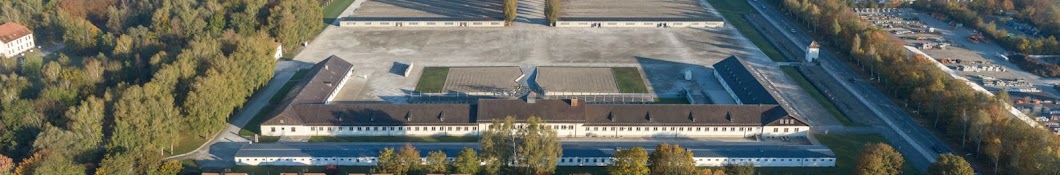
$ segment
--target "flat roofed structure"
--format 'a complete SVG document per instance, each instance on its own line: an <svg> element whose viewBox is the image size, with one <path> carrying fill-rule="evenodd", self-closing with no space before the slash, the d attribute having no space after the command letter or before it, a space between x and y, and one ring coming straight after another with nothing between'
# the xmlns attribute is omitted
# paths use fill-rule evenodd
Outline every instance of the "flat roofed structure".
<svg viewBox="0 0 1060 175"><path fill-rule="evenodd" d="M724 26L724 20L710 12L696 0L624 0L620 1L610 0L580 0L578 1L563 1L562 7L556 27L563 27L720 27Z"/></svg>
<svg viewBox="0 0 1060 175"><path fill-rule="evenodd" d="M501 0L375 0L364 0L351 16L341 18L340 26L355 27L499 27L504 26Z"/></svg>
<svg viewBox="0 0 1060 175"><path fill-rule="evenodd" d="M379 151L388 148L397 148L410 144L420 150L421 157L426 157L430 151L443 151L453 159L464 147L480 150L478 143L267 143L245 145L235 154L236 164L241 165L351 165L368 166L375 165ZM703 144L699 145L681 145L692 153L697 166L719 166L736 163L750 163L760 167L830 167L835 165L835 154L829 149L821 145L714 145ZM627 149L633 147L643 147L649 152L654 151L657 143L649 142L611 142L604 144L589 142L564 142L562 156L558 162L558 166L605 166L611 163L611 159L619 149Z"/></svg>
<svg viewBox="0 0 1060 175"><path fill-rule="evenodd" d="M535 81L545 93L547 95L551 93L573 93L614 94L619 92L612 69L609 67L538 67L537 69Z"/></svg>
<svg viewBox="0 0 1060 175"><path fill-rule="evenodd" d="M500 92L509 92L514 90L521 85L516 80L523 76L522 70L517 67L450 67L444 86L444 92L452 92L473 95L493 95Z"/></svg>
<svg viewBox="0 0 1060 175"><path fill-rule="evenodd" d="M742 59L732 56L713 65L715 71L714 76L718 78L726 90L731 94L738 104L778 104L777 100L765 88L760 81L756 78L751 70Z"/></svg>

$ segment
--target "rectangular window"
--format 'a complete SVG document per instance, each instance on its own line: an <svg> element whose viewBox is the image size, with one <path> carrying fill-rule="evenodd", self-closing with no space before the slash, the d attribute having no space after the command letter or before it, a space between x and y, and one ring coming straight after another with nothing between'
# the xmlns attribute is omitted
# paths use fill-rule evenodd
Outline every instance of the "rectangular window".
<svg viewBox="0 0 1060 175"><path fill-rule="evenodd" d="M292 127L292 132L296 132L296 127Z"/></svg>
<svg viewBox="0 0 1060 175"><path fill-rule="evenodd" d="M773 132L779 132L778 129L780 128L774 128Z"/></svg>
<svg viewBox="0 0 1060 175"><path fill-rule="evenodd" d="M786 133L789 132L789 128L784 128L784 132Z"/></svg>
<svg viewBox="0 0 1060 175"><path fill-rule="evenodd" d="M276 132L275 128L276 129L277 128L273 127L269 127L271 128L271 132Z"/></svg>

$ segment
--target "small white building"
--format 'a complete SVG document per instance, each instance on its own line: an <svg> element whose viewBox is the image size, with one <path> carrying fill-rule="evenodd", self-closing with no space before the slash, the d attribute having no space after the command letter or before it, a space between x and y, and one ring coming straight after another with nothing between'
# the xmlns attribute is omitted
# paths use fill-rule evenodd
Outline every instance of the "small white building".
<svg viewBox="0 0 1060 175"><path fill-rule="evenodd" d="M8 58L13 58L26 51L36 47L32 31L21 25L13 22L10 22L0 25L0 56Z"/></svg>
<svg viewBox="0 0 1060 175"><path fill-rule="evenodd" d="M805 61L808 62L812 62L818 59L819 58L820 48L819 44L815 41L813 41L808 45L807 50L805 57Z"/></svg>

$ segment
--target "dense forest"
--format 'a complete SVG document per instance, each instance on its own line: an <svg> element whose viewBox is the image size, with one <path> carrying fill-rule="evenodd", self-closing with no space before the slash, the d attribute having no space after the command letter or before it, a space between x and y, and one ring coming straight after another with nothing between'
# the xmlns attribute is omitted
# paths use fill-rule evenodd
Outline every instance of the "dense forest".
<svg viewBox="0 0 1060 175"><path fill-rule="evenodd" d="M972 153L973 160L978 160L982 164L1006 174L1055 174L1060 172L1060 139L1042 128L1033 128L1022 122L1011 118L1005 110L1005 105L1008 101L1007 93L1003 92L993 97L976 91L938 69L928 59L917 56L908 56L899 41L886 32L875 28L860 19L851 9L847 1L833 0L774 0L777 6L792 13L796 20L805 24L816 24L817 31L810 34L820 41L830 41L827 45L841 54L848 64L875 80L879 89L906 106L909 111L919 111L911 114L925 123L927 128L933 128L956 149Z"/></svg>
<svg viewBox="0 0 1060 175"><path fill-rule="evenodd" d="M297 45L312 37L323 28L320 2L260 0L0 0L0 22L18 22L34 31L37 43L45 49L63 48L52 54L42 55L40 51L31 52L20 58L0 58L0 174L174 174L182 169L179 162L163 160L175 154L174 146L184 144L200 144L224 127L229 116L239 109L252 94L271 79L276 60L271 56L280 42L288 50L298 49Z"/></svg>
<svg viewBox="0 0 1060 175"><path fill-rule="evenodd" d="M952 19L980 31L986 36L998 41L1000 45L1010 50L1014 50L1026 54L1037 54L1060 55L1060 44L1054 36L1060 35L1060 1L1050 0L989 0L973 1L965 3L950 2L945 0L926 0L915 2L912 7L922 10L949 15ZM1014 18L1030 22L1036 26L1049 37L1035 38L1009 36L1009 31L997 28L998 24L984 21L983 17L990 15L1000 15L1005 12L1015 12Z"/></svg>

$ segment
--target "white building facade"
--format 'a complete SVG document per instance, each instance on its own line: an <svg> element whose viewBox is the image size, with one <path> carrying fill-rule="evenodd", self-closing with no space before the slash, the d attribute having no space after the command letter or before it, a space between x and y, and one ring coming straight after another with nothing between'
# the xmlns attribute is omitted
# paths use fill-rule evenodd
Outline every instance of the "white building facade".
<svg viewBox="0 0 1060 175"><path fill-rule="evenodd" d="M13 58L18 56L22 53L36 47L33 34L29 29L19 24L10 22L0 25L0 56L8 58Z"/></svg>
<svg viewBox="0 0 1060 175"><path fill-rule="evenodd" d="M378 143L374 144L352 143L331 144L325 143L272 143L270 144L257 144L245 146L238 151L234 158L237 165L260 166L322 166L329 165L352 166L375 166L378 162L377 153L386 148L400 148L402 143ZM736 164L751 164L757 167L834 167L836 159L831 150L824 146L818 145L741 145L737 146L711 145L683 147L692 153L696 166L705 167L717 167ZM557 162L557 166L606 166L614 162L613 156L620 148L603 146L599 147L587 147L587 142L569 144L565 143L563 147L563 155ZM422 160L426 159L428 151L441 151L448 155L447 159L453 161L462 148L468 148L479 150L477 143L453 143L449 144L427 143L412 143L420 151ZM648 152L654 151L654 145L633 143L631 146L643 147Z"/></svg>

